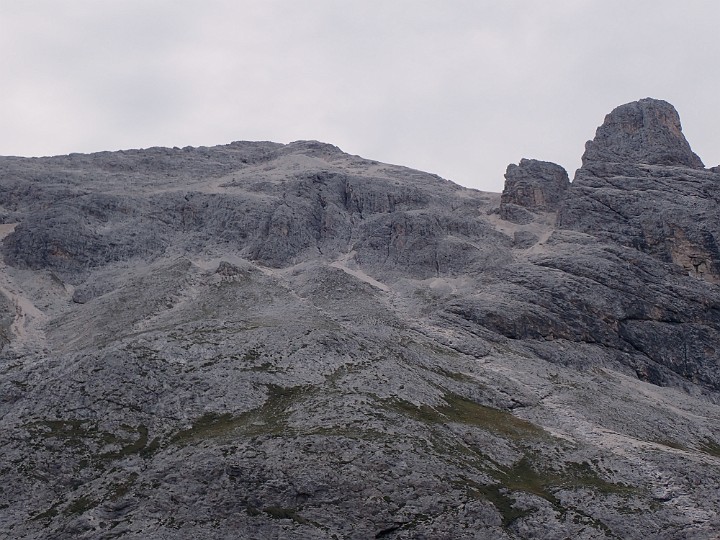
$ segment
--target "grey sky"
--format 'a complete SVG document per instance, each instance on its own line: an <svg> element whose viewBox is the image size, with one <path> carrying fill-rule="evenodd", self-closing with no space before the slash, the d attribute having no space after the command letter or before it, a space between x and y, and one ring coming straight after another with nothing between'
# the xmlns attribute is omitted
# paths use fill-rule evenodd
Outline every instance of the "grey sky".
<svg viewBox="0 0 720 540"><path fill-rule="evenodd" d="M715 0L239 0L0 0L0 154L32 156L155 146L216 145L238 140L274 140L316 139L335 144L350 153L433 172L464 185L500 192L506 165L525 157L554 161L566 167L572 177L585 145L607 112L619 104L649 96L668 100L679 110L687 138L708 167L720 163L718 74L720 4Z"/></svg>

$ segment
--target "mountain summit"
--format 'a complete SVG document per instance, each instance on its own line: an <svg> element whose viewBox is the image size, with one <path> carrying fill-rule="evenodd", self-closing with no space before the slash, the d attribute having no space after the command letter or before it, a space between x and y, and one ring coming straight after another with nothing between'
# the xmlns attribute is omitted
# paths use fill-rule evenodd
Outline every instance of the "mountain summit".
<svg viewBox="0 0 720 540"><path fill-rule="evenodd" d="M478 192L417 170L370 161L320 142L238 142L211 148L162 148L40 158L0 157L0 479L0 531L14 539L356 539L715 538L720 530L720 173L704 169L682 134L677 112L664 101L646 99L614 109L596 133L571 184L562 166L529 158L507 167L504 194Z"/></svg>
<svg viewBox="0 0 720 540"><path fill-rule="evenodd" d="M587 143L582 163L595 161L604 162L639 163L658 165L673 165L700 168L705 167L700 159L691 149L682 132L679 115L673 106L665 101L647 98L618 107L605 117L605 121L597 130L595 138Z"/></svg>

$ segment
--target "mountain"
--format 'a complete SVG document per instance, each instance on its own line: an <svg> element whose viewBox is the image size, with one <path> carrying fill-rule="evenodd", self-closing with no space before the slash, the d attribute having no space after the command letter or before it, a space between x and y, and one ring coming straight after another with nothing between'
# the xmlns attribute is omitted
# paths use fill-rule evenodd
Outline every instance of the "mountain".
<svg viewBox="0 0 720 540"><path fill-rule="evenodd" d="M41 158L0 157L0 450L0 528L9 538L176 539L355 539L716 538L720 531L720 189L720 168L706 169L683 136L677 111L668 103L648 98L616 108L598 129L572 182L561 166L528 158L508 167L502 195L467 189L431 174L348 155L332 145L315 142L239 142L211 148L163 148Z"/></svg>

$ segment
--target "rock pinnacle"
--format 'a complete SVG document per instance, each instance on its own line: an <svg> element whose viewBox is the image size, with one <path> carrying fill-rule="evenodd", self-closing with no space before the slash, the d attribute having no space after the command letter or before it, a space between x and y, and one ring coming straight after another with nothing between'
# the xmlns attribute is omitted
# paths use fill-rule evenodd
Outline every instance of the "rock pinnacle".
<svg viewBox="0 0 720 540"><path fill-rule="evenodd" d="M672 105L664 101L650 98L646 98L638 101L625 104L618 107L605 117L604 123L598 128L594 139L587 142L582 164L590 162L641 163L656 165L665 165L684 166L694 168L704 168L702 161L691 149L683 134L678 113Z"/></svg>

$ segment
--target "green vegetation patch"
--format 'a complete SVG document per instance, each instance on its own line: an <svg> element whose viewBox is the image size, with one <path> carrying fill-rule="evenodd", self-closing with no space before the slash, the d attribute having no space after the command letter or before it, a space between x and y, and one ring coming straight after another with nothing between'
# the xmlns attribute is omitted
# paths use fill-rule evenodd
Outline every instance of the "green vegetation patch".
<svg viewBox="0 0 720 540"><path fill-rule="evenodd" d="M556 507L560 507L559 502L549 489L554 485L563 484L566 479L560 475L544 473L535 469L531 464L527 457L523 457L511 467L502 469L494 475L502 484L507 489L513 491L521 491L535 495L548 501Z"/></svg>
<svg viewBox="0 0 720 540"><path fill-rule="evenodd" d="M686 451L689 449L682 444L672 440L666 439L658 439L650 441L670 448Z"/></svg>
<svg viewBox="0 0 720 540"><path fill-rule="evenodd" d="M429 423L458 423L480 427L512 439L533 439L550 437L545 430L525 420L516 417L509 412L478 404L470 400L454 394L449 394L443 397L446 405L434 408L426 405L417 406L404 400L397 399L390 401L390 407L398 412L422 422Z"/></svg>
<svg viewBox="0 0 720 540"><path fill-rule="evenodd" d="M460 441L453 445L448 443L447 438L440 436L441 444L433 444L442 455L452 455L460 457L463 463L492 477L497 483L483 485L468 479L458 480L455 485L466 491L468 496L484 500L493 504L502 517L503 525L507 527L514 521L533 513L533 509L517 508L514 493L527 493L545 500L563 517L570 509L564 507L556 494L563 490L589 489L600 495L618 495L624 497L636 495L639 489L623 484L610 482L600 477L591 463L566 463L562 469L549 468L541 457L528 450L527 445L541 440L548 441L552 436L537 425L516 417L509 412L478 404L461 396L451 394L443 397L445 404L436 407L418 406L403 400L395 400L385 403L390 409L423 423L436 425L456 423L472 426L491 432L525 449L523 457L510 466L505 466ZM598 530L611 533L605 524L577 509L572 509L575 518Z"/></svg>
<svg viewBox="0 0 720 540"><path fill-rule="evenodd" d="M148 428L144 425L139 425L136 429L139 436L135 441L131 441L116 452L109 452L101 455L100 457L113 460L118 459L135 454L139 454L143 455L143 452L146 448L148 441ZM145 454L143 457L147 457Z"/></svg>
<svg viewBox="0 0 720 540"><path fill-rule="evenodd" d="M101 431L96 424L89 420L42 420L25 425L35 438L41 439L54 439L64 441L64 446L85 452L85 458L80 461L80 465L85 466L92 462L97 465L102 462L114 460L138 454L144 457L149 457L148 438L148 428L142 424L136 427L125 425L121 426L125 433L119 434ZM117 445L121 447L117 450L106 452L99 452L106 445Z"/></svg>
<svg viewBox="0 0 720 540"><path fill-rule="evenodd" d="M503 527L508 527L511 523L517 519L530 515L533 511L514 508L515 500L507 490L501 485L481 485L474 482L470 482L464 486L471 497L482 500L489 501L497 510L501 514Z"/></svg>
<svg viewBox="0 0 720 540"><path fill-rule="evenodd" d="M90 498L86 496L82 496L77 499L73 501L69 504L65 510L65 515L81 514L91 509L96 507L100 502Z"/></svg>
<svg viewBox="0 0 720 540"><path fill-rule="evenodd" d="M97 438L98 432L96 426L90 424L90 422L81 420L44 420L30 424L27 426L33 435L43 438L59 438L65 440L68 445L75 446L83 445L85 440L91 438Z"/></svg>
<svg viewBox="0 0 720 540"><path fill-rule="evenodd" d="M58 513L58 508L61 503L56 501L51 507L44 511L36 515L31 518L32 521L41 521L47 519L51 519L55 517Z"/></svg>
<svg viewBox="0 0 720 540"><path fill-rule="evenodd" d="M189 442L194 439L198 439L213 438L227 433L242 425L245 421L245 415L241 415L236 417L229 413L220 414L211 412L205 414L196 420L190 428L179 432L170 441L174 443L182 443Z"/></svg>
<svg viewBox="0 0 720 540"><path fill-rule="evenodd" d="M563 471L549 471L533 465L530 458L525 456L510 467L497 466L497 470L489 471L499 484L483 485L468 480L464 486L470 496L490 501L502 516L503 523L506 527L515 520L529 515L532 511L515 508L515 499L512 495L513 492L525 492L547 500L562 516L568 511L554 494L561 489L591 489L597 493L606 495L613 494L624 496L636 494L639 490L630 486L609 482L601 478L589 463L569 463ZM609 532L605 524L585 514L577 509L573 511L594 527Z"/></svg>
<svg viewBox="0 0 720 540"><path fill-rule="evenodd" d="M264 509L264 513L270 517L276 519L289 519L297 523L302 524L309 524L309 521L298 514L298 509L294 508L287 508L275 506L271 506Z"/></svg>
<svg viewBox="0 0 720 540"><path fill-rule="evenodd" d="M614 494L623 495L637 493L636 489L626 485L609 482L601 478L589 463L568 463L563 471L549 471L533 465L527 456L521 459L510 468L501 468L499 472L494 475L504 486L513 491L523 491L543 498L555 505L560 505L552 492L561 489L588 488L603 494Z"/></svg>
<svg viewBox="0 0 720 540"><path fill-rule="evenodd" d="M612 494L624 496L636 494L639 492L638 488L626 484L610 482L601 478L589 462L576 463L572 462L566 465L565 471L556 475L559 481L555 483L558 487L571 488L589 488L601 494Z"/></svg>
<svg viewBox="0 0 720 540"><path fill-rule="evenodd" d="M300 386L287 388L274 385L268 385L268 397L264 404L257 408L235 416L230 413L207 413L196 420L190 428L179 432L172 437L170 442L174 444L188 444L194 441L227 436L237 431L247 435L278 434L287 431L288 408L303 396L312 391L310 387Z"/></svg>
<svg viewBox="0 0 720 540"><path fill-rule="evenodd" d="M704 453L711 455L715 457L720 457L720 444L714 440L710 438L706 438L703 442L700 443L699 448Z"/></svg>

